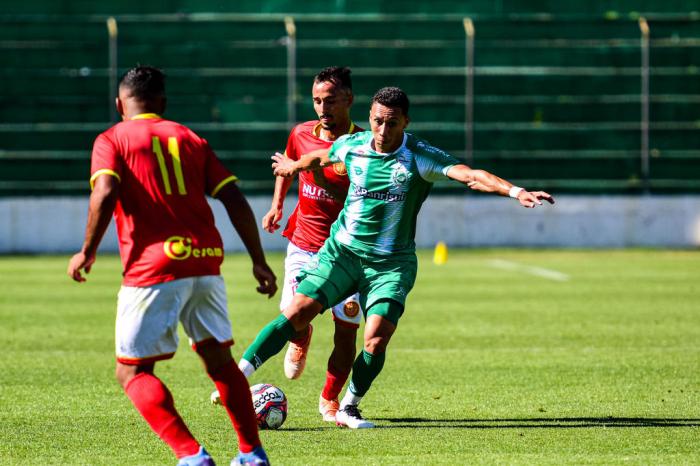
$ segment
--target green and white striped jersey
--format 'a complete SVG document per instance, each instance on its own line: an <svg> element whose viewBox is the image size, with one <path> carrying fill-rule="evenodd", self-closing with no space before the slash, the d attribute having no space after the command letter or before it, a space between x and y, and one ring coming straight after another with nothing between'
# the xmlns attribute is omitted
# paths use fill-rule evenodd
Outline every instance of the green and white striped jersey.
<svg viewBox="0 0 700 466"><path fill-rule="evenodd" d="M373 132L367 131L341 137L331 147L329 155L332 162L345 162L350 182L349 192L343 208L331 230L330 236L356 253L384 256L405 253L414 253L417 215L435 180L445 178L450 167L461 163L459 160L409 133L405 133L402 145L395 151L389 154L379 153L372 149Z"/></svg>

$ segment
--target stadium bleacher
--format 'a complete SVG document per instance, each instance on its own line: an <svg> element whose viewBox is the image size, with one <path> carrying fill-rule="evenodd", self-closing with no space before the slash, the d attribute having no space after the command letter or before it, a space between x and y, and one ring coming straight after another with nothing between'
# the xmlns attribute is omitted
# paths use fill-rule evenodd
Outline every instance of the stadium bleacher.
<svg viewBox="0 0 700 466"><path fill-rule="evenodd" d="M241 187L250 192L269 192L273 183L269 168L269 154L284 147L289 126L285 16L293 17L296 27L296 121L314 118L309 95L312 76L321 68L330 65L352 66L356 100L352 117L366 126L367 105L374 90L386 85L402 86L412 99L410 131L480 167L491 170L522 185L567 192L619 193L647 191L661 193L700 193L700 14L688 10L687 2L618 1L619 13L605 10L610 2L587 2L587 11L572 7L578 2L559 2L553 11L550 2L513 2L509 10L496 10L497 2L478 0L465 2L435 1L428 13L425 2L351 2L333 2L261 2L172 1L130 2L47 1L14 4L0 15L0 55L4 85L0 90L0 196L80 194L87 192L90 147L95 136L111 125L112 112L107 17L114 15L118 28L118 73L140 62L160 66L168 73L169 117L187 124L207 138L226 163L244 180ZM645 17L649 26L649 175L646 179L641 160L642 100L640 15ZM471 17L474 27L473 153L466 153L466 44L463 17Z"/></svg>

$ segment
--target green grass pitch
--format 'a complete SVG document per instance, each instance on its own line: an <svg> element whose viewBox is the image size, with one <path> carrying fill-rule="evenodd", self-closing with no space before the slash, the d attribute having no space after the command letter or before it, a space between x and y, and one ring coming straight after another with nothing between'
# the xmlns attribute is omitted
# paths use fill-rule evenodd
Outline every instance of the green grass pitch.
<svg viewBox="0 0 700 466"><path fill-rule="evenodd" d="M387 354L386 366L363 403L364 414L379 426L367 431L348 431L322 422L316 411L331 340L329 315L318 317L306 372L297 382L283 378L281 353L252 376L251 383L268 382L280 386L289 397L289 416L282 429L260 434L273 464L288 465L633 464L700 464L700 251L643 251L451 250L447 265L433 266L431 251L419 252L419 278ZM113 378L114 311L121 269L115 256L100 256L86 284L73 284L65 274L68 257L0 257L0 328L3 354L0 360L0 465L88 464L93 465L175 465L173 455L140 418ZM208 403L213 387L184 338L175 359L157 364L157 374L171 387L177 405L196 437L207 447L219 464L228 464L236 449L235 437L223 410ZM276 317L278 302L256 295L247 256L229 255L224 267L235 337L234 355L237 359L265 322ZM281 274L282 255L273 253L268 259Z"/></svg>

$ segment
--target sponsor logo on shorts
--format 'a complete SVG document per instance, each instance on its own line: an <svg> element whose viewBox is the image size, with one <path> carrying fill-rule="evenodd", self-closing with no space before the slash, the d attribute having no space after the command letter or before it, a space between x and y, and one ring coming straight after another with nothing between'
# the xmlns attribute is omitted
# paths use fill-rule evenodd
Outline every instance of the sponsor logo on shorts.
<svg viewBox="0 0 700 466"><path fill-rule="evenodd" d="M344 304L343 311L346 316L350 318L354 318L355 317L359 314L360 308L359 304L355 301L349 301Z"/></svg>
<svg viewBox="0 0 700 466"><path fill-rule="evenodd" d="M218 257L223 257L223 250L219 247L206 247L198 248L192 247L192 239L188 237L176 236L171 236L163 242L163 249L166 256L173 260L185 260L191 257L195 258Z"/></svg>
<svg viewBox="0 0 700 466"><path fill-rule="evenodd" d="M338 175L342 176L347 175L347 170L345 164L341 162L337 162L332 165L334 172Z"/></svg>

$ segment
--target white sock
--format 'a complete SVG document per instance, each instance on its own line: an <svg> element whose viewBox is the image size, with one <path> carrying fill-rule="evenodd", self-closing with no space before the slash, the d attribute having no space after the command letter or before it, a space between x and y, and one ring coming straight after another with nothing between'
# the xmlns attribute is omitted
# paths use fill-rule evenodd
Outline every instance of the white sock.
<svg viewBox="0 0 700 466"><path fill-rule="evenodd" d="M239 362L238 366L246 378L249 378L255 371L255 367L248 361L242 358Z"/></svg>
<svg viewBox="0 0 700 466"><path fill-rule="evenodd" d="M340 403L340 409L343 409L345 406L350 405L358 405L362 399L364 397L353 394L348 388L346 392L346 393Z"/></svg>

